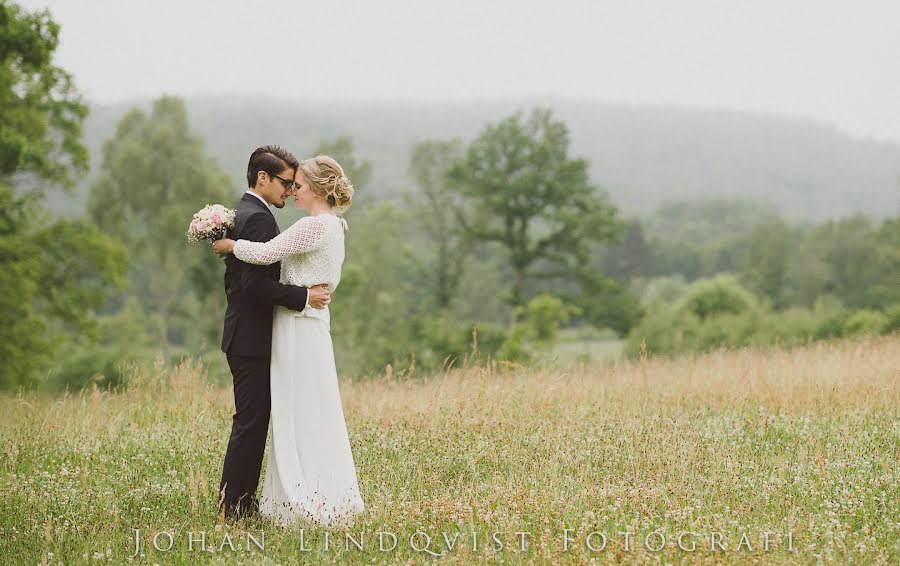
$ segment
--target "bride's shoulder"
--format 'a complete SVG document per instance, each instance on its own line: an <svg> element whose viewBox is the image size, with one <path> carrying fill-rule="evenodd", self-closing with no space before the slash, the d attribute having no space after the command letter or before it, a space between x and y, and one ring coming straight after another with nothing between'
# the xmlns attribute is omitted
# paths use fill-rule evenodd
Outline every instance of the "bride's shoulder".
<svg viewBox="0 0 900 566"><path fill-rule="evenodd" d="M312 229L313 230L324 228L326 226L325 221L321 216L305 216L296 221L292 226L293 229L308 230Z"/></svg>
<svg viewBox="0 0 900 566"><path fill-rule="evenodd" d="M347 229L347 223L343 218L333 214L322 214L318 215L305 216L294 223L293 227L299 229L325 230L330 223L339 225Z"/></svg>

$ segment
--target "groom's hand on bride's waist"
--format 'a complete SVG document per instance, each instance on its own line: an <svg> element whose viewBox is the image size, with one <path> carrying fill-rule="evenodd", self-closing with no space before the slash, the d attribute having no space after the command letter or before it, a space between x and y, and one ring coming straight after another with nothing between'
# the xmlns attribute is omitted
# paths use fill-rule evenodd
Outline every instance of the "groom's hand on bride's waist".
<svg viewBox="0 0 900 566"><path fill-rule="evenodd" d="M308 302L310 307L317 309L324 309L330 301L331 292L325 284L321 284L309 288L309 295Z"/></svg>

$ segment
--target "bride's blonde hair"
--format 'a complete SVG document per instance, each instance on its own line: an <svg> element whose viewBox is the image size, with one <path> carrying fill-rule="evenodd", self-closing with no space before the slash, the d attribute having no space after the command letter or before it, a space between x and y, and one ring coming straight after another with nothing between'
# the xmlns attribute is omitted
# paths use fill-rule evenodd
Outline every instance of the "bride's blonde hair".
<svg viewBox="0 0 900 566"><path fill-rule="evenodd" d="M353 185L345 175L343 168L335 159L326 155L319 155L312 158L301 160L299 167L307 179L312 190L321 197L338 212L344 212L351 206L354 190Z"/></svg>

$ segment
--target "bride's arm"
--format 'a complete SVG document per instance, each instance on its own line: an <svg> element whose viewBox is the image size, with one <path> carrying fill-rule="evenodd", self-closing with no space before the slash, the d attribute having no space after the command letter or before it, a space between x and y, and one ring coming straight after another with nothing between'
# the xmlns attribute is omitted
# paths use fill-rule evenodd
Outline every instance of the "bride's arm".
<svg viewBox="0 0 900 566"><path fill-rule="evenodd" d="M217 253L226 253L230 250L239 260L249 263L260 265L268 265L279 261L290 255L314 250L323 242L326 226L325 222L320 218L312 217L304 217L276 237L266 242L255 242L241 239L236 241L226 240L220 240L214 243Z"/></svg>

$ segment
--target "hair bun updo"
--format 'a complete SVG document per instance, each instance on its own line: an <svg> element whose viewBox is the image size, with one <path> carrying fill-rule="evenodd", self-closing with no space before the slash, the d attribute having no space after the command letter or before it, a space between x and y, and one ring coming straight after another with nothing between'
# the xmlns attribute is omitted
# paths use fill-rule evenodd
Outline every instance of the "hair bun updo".
<svg viewBox="0 0 900 566"><path fill-rule="evenodd" d="M354 192L354 187L346 176L342 167L334 158L326 155L319 155L312 158L301 161L299 167L307 179L312 190L338 212L342 212L348 209L351 205Z"/></svg>
<svg viewBox="0 0 900 566"><path fill-rule="evenodd" d="M326 200L331 206L336 208L340 211L346 210L350 206L354 192L354 188L349 179L345 175L333 177L330 189L326 193Z"/></svg>

